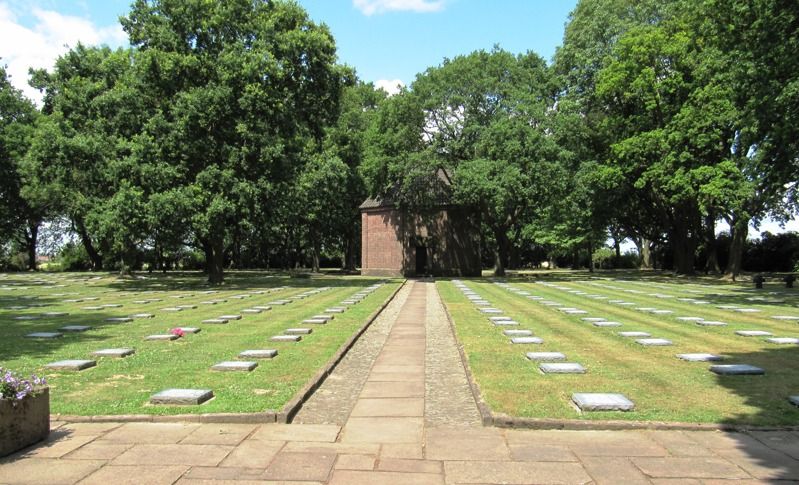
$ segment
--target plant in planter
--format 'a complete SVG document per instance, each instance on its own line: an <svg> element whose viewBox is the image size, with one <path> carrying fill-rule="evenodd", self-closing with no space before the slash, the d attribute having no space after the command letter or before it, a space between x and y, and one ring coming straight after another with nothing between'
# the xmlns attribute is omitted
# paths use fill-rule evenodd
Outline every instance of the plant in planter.
<svg viewBox="0 0 799 485"><path fill-rule="evenodd" d="M5 456L44 439L49 435L50 422L49 405L49 390L46 386L46 379L35 376L28 380L20 377L16 374L0 366L0 457Z"/></svg>

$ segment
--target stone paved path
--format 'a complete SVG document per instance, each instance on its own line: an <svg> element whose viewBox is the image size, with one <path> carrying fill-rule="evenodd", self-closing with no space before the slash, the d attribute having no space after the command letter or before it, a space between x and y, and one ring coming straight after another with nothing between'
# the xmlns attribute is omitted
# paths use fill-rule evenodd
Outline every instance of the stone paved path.
<svg viewBox="0 0 799 485"><path fill-rule="evenodd" d="M511 484L566 483L743 484L799 481L799 432L724 433L708 431L532 431L480 427L464 393L464 382L452 336L448 334L434 285L411 281L387 322L378 322L377 339L361 350L369 366L345 369L345 373L360 369L360 382L340 394L345 411L326 412L336 400L320 399L301 414L305 420L343 421L339 424L292 424L96 423L74 424L54 423L51 440L0 461L0 483L73 484L252 484L256 483L313 484Z"/></svg>

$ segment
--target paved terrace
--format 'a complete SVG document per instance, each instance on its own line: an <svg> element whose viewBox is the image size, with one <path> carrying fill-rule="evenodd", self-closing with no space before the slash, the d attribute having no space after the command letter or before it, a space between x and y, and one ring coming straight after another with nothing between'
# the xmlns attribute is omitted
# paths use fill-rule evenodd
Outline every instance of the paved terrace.
<svg viewBox="0 0 799 485"><path fill-rule="evenodd" d="M703 431L535 431L482 428L435 285L414 280L408 283L291 424L97 423L54 423L50 440L0 461L0 483L80 484L191 484L304 483L404 485L422 484L655 483L717 483L744 484L799 480L799 433L767 432L744 434Z"/></svg>

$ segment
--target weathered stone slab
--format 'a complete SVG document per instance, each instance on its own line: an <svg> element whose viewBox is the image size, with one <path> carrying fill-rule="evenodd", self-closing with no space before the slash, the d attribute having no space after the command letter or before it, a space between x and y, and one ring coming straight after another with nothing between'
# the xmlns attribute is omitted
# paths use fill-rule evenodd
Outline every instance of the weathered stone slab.
<svg viewBox="0 0 799 485"><path fill-rule="evenodd" d="M702 326L710 326L714 327L727 326L728 324L724 322L716 321L710 321L704 320L702 321L697 321L696 324Z"/></svg>
<svg viewBox="0 0 799 485"><path fill-rule="evenodd" d="M761 311L762 310L751 308L738 308L733 310L736 312L743 313L757 313Z"/></svg>
<svg viewBox="0 0 799 485"><path fill-rule="evenodd" d="M588 311L576 309L572 309L574 310L567 310L563 312L567 314L570 315L577 315L588 314Z"/></svg>
<svg viewBox="0 0 799 485"><path fill-rule="evenodd" d="M581 411L632 411L635 404L622 394L606 393L573 393L572 400Z"/></svg>
<svg viewBox="0 0 799 485"><path fill-rule="evenodd" d="M45 312L41 314L41 316L46 317L56 317L67 316L70 314L66 312Z"/></svg>
<svg viewBox="0 0 799 485"><path fill-rule="evenodd" d="M619 322L609 321L598 321L600 322L595 322L591 325L602 328L607 327L618 327L623 325Z"/></svg>
<svg viewBox="0 0 799 485"><path fill-rule="evenodd" d="M584 374L586 371L584 367L578 363L542 363L538 365L540 371L546 374Z"/></svg>
<svg viewBox="0 0 799 485"><path fill-rule="evenodd" d="M196 334L201 332L201 329L196 327L176 327L176 328L184 333L191 334Z"/></svg>
<svg viewBox="0 0 799 485"><path fill-rule="evenodd" d="M89 330L93 327L90 326L82 325L70 325L59 328L59 331L64 332L84 332Z"/></svg>
<svg viewBox="0 0 799 485"><path fill-rule="evenodd" d="M680 316L682 317L677 317L677 320L683 321L696 322L702 321L705 319L701 317L689 316Z"/></svg>
<svg viewBox="0 0 799 485"><path fill-rule="evenodd" d="M120 308L124 305L120 304L104 304L100 306L104 308Z"/></svg>
<svg viewBox="0 0 799 485"><path fill-rule="evenodd" d="M114 348L110 349L103 349L96 351L92 352L91 355L97 357L109 357L122 358L126 357L135 353L135 349L127 348Z"/></svg>
<svg viewBox="0 0 799 485"><path fill-rule="evenodd" d="M519 323L513 320L504 320L500 321L495 321L491 323L496 326L517 326L520 324Z"/></svg>
<svg viewBox="0 0 799 485"><path fill-rule="evenodd" d="M650 311L650 313L655 314L671 314L674 312L670 310L661 309L657 309L659 310L654 310Z"/></svg>
<svg viewBox="0 0 799 485"><path fill-rule="evenodd" d="M38 320L42 318L40 315L22 315L20 316L16 316L15 315L14 320L21 320L19 321L26 320Z"/></svg>
<svg viewBox="0 0 799 485"><path fill-rule="evenodd" d="M673 345L672 341L666 339L658 338L644 338L642 339L637 339L636 342L644 346L668 346Z"/></svg>
<svg viewBox="0 0 799 485"><path fill-rule="evenodd" d="M280 306L283 305L288 304L291 302L287 300L276 300L268 303L270 305L276 305Z"/></svg>
<svg viewBox="0 0 799 485"><path fill-rule="evenodd" d="M608 320L606 318L596 317L584 317L580 319L583 321L594 323L592 322L600 322Z"/></svg>
<svg viewBox="0 0 799 485"><path fill-rule="evenodd" d="M105 319L106 322L117 323L125 323L133 321L133 318L127 317L111 317Z"/></svg>
<svg viewBox="0 0 799 485"><path fill-rule="evenodd" d="M355 300L344 300L339 303L342 305L348 306L357 304L359 302Z"/></svg>
<svg viewBox="0 0 799 485"><path fill-rule="evenodd" d="M778 315L777 316L773 316L770 318L778 320L795 321L799 321L799 316Z"/></svg>
<svg viewBox="0 0 799 485"><path fill-rule="evenodd" d="M232 314L228 315L222 315L217 318L227 320L229 321L232 320L239 320L243 317L242 316L237 314Z"/></svg>
<svg viewBox="0 0 799 485"><path fill-rule="evenodd" d="M526 358L533 361L554 361L565 360L566 358L565 354L558 352L526 352Z"/></svg>
<svg viewBox="0 0 799 485"><path fill-rule="evenodd" d="M510 330L504 330L503 333L506 336L515 337L532 336L533 332L529 330L520 330L512 329Z"/></svg>
<svg viewBox="0 0 799 485"><path fill-rule="evenodd" d="M324 309L325 313L332 314L342 313L347 310L345 309L347 308L339 307L331 307L333 308L328 308Z"/></svg>
<svg viewBox="0 0 799 485"><path fill-rule="evenodd" d="M156 334L145 337L145 340L150 341L170 341L177 340L181 336L173 334Z"/></svg>
<svg viewBox="0 0 799 485"><path fill-rule="evenodd" d="M617 334L623 337L649 337L652 335L648 333L641 331L622 331Z"/></svg>
<svg viewBox="0 0 799 485"><path fill-rule="evenodd" d="M799 338L785 337L776 337L772 338L768 338L764 340L767 342L777 344L799 344Z"/></svg>
<svg viewBox="0 0 799 485"><path fill-rule="evenodd" d="M219 303L216 301L210 300L208 301L201 301L200 304L207 305L215 305Z"/></svg>
<svg viewBox="0 0 799 485"><path fill-rule="evenodd" d="M650 312L654 310L657 310L657 308L651 307L638 307L634 310L645 312Z"/></svg>
<svg viewBox="0 0 799 485"><path fill-rule="evenodd" d="M207 324L227 324L228 320L227 319L219 318L211 318L213 319L208 319L202 320L201 324L202 323Z"/></svg>
<svg viewBox="0 0 799 485"><path fill-rule="evenodd" d="M723 357L715 354L705 353L685 353L683 354L677 354L676 357L682 360L692 362L697 362L718 361L723 360Z"/></svg>
<svg viewBox="0 0 799 485"><path fill-rule="evenodd" d="M301 341L302 337L299 335L277 335L270 338L271 341L280 342L297 342Z"/></svg>
<svg viewBox="0 0 799 485"><path fill-rule="evenodd" d="M725 365L714 365L710 367L710 371L720 375L762 375L766 372L761 368L755 366L744 364L727 364Z"/></svg>
<svg viewBox="0 0 799 485"><path fill-rule="evenodd" d="M241 310L241 313L246 314L258 314L262 313L262 310L254 308L248 308Z"/></svg>
<svg viewBox="0 0 799 485"><path fill-rule="evenodd" d="M319 315L315 315L310 318L314 319L333 320L334 318L334 316L333 315L325 314L321 314Z"/></svg>
<svg viewBox="0 0 799 485"><path fill-rule="evenodd" d="M196 309L197 307L197 305L178 305L177 308L184 309Z"/></svg>
<svg viewBox="0 0 799 485"><path fill-rule="evenodd" d="M145 319L154 318L154 314L144 313L138 313L130 316L131 318L136 319Z"/></svg>
<svg viewBox="0 0 799 485"><path fill-rule="evenodd" d="M536 337L515 337L510 340L512 344L543 344L543 339Z"/></svg>
<svg viewBox="0 0 799 485"><path fill-rule="evenodd" d="M747 337L773 336L773 334L769 332L765 331L757 330L740 330L735 332L736 335Z"/></svg>
<svg viewBox="0 0 799 485"><path fill-rule="evenodd" d="M691 303L697 305L706 305L711 303L709 301L699 300L696 300L691 302Z"/></svg>
<svg viewBox="0 0 799 485"><path fill-rule="evenodd" d="M284 331L284 334L289 335L307 335L312 333L314 329L310 328L289 328Z"/></svg>
<svg viewBox="0 0 799 485"><path fill-rule="evenodd" d="M488 308L480 308L479 311L483 313L490 314L498 314L503 313L503 311L499 309L490 307Z"/></svg>
<svg viewBox="0 0 799 485"><path fill-rule="evenodd" d="M736 305L720 305L716 308L730 310L736 310L740 308Z"/></svg>
<svg viewBox="0 0 799 485"><path fill-rule="evenodd" d="M272 359L278 355L278 351L274 349L263 349L261 350L246 350L238 354L238 357L244 359Z"/></svg>
<svg viewBox="0 0 799 485"><path fill-rule="evenodd" d="M249 372L255 369L258 365L258 363L253 361L223 361L212 366L210 370L219 371L238 371Z"/></svg>
<svg viewBox="0 0 799 485"><path fill-rule="evenodd" d="M794 405L797 406L799 406L799 395L795 395L797 396L790 396L789 398L789 402Z"/></svg>
<svg viewBox="0 0 799 485"><path fill-rule="evenodd" d="M271 306L265 305L260 305L258 306L254 306L251 308L256 309L262 311L269 311L271 310Z"/></svg>
<svg viewBox="0 0 799 485"><path fill-rule="evenodd" d="M198 405L211 399L214 396L212 390L200 389L168 389L151 396L150 401L151 404L187 405Z"/></svg>
<svg viewBox="0 0 799 485"><path fill-rule="evenodd" d="M179 312L183 310L183 308L177 307L166 307L161 309L161 310L167 312Z"/></svg>
<svg viewBox="0 0 799 485"><path fill-rule="evenodd" d="M48 339L59 338L63 336L63 333L54 332L36 332L25 335L26 338Z"/></svg>
<svg viewBox="0 0 799 485"><path fill-rule="evenodd" d="M96 361L90 360L62 360L45 365L44 368L52 370L60 370L79 371L96 366Z"/></svg>

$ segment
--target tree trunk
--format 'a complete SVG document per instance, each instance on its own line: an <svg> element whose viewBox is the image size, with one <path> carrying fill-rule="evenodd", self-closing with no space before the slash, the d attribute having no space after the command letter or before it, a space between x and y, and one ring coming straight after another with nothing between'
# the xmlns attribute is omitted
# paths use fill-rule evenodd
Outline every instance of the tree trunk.
<svg viewBox="0 0 799 485"><path fill-rule="evenodd" d="M81 241L91 261L92 271L99 271L103 269L103 259L94 246L83 221L79 216L73 219L76 231L81 239Z"/></svg>
<svg viewBox="0 0 799 485"><path fill-rule="evenodd" d="M614 238L614 245L615 255L617 259L617 260L621 258L620 241L619 240Z"/></svg>
<svg viewBox="0 0 799 485"><path fill-rule="evenodd" d="M711 272L718 275L721 271L718 261L718 246L715 231L715 215L711 213L705 216L705 225L704 223L706 250L707 256L705 267L705 274Z"/></svg>
<svg viewBox="0 0 799 485"><path fill-rule="evenodd" d="M319 241L315 234L312 237L312 272L316 273L320 272L320 254L321 250Z"/></svg>
<svg viewBox="0 0 799 485"><path fill-rule="evenodd" d="M28 258L28 269L33 271L37 270L36 252L37 248L38 234L41 223L40 221L29 220L27 224L27 229L25 233L25 239Z"/></svg>
<svg viewBox="0 0 799 485"><path fill-rule="evenodd" d="M496 240L495 265L494 276L504 277L506 274L505 268L506 270L509 254L509 242L505 231L501 229L494 230Z"/></svg>
<svg viewBox="0 0 799 485"><path fill-rule="evenodd" d="M587 241L587 246L589 258L589 272L592 273L594 272L593 249L593 244L591 239L589 238Z"/></svg>
<svg viewBox="0 0 799 485"><path fill-rule="evenodd" d="M640 238L636 238L633 240L636 245L640 258L640 269L653 269L653 265L651 247L651 241L646 238L642 237Z"/></svg>
<svg viewBox="0 0 799 485"><path fill-rule="evenodd" d="M742 269L742 257L744 248L748 234L748 219L734 219L730 222L731 240L728 264L725 271L724 277L729 278L735 281L735 279Z"/></svg>
<svg viewBox="0 0 799 485"><path fill-rule="evenodd" d="M671 243L673 247L674 267L676 273L679 274L689 275L694 274L695 270L694 266L695 260L696 243L695 239L689 235L687 230L678 227L673 230L671 236Z"/></svg>
<svg viewBox="0 0 799 485"><path fill-rule="evenodd" d="M209 284L216 285L222 284L224 280L224 238L220 236L213 236L209 239L210 258L206 263L208 274L208 280ZM206 251L207 255L209 251Z"/></svg>

